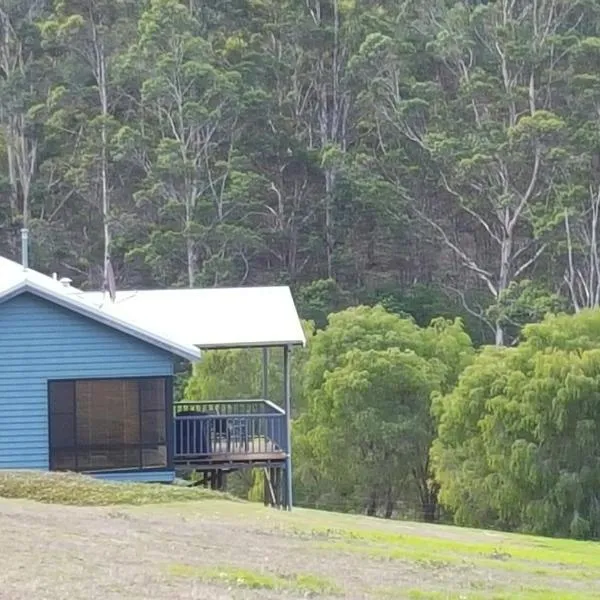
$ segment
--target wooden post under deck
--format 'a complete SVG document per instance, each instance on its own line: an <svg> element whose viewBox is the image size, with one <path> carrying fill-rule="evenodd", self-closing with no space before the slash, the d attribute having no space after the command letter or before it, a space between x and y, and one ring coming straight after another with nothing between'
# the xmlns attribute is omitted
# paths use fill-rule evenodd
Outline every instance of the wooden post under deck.
<svg viewBox="0 0 600 600"><path fill-rule="evenodd" d="M263 468L263 497L264 505L279 508L283 508L285 504L283 485L283 479L282 477L284 470L280 465L276 467L267 467Z"/></svg>
<svg viewBox="0 0 600 600"><path fill-rule="evenodd" d="M269 488L268 475L268 471L265 467L263 470L263 498L264 506L269 506Z"/></svg>

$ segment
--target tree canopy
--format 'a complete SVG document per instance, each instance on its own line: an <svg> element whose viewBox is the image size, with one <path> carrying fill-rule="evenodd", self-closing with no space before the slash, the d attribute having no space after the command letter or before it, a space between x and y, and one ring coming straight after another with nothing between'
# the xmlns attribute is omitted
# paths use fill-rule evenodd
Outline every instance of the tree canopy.
<svg viewBox="0 0 600 600"><path fill-rule="evenodd" d="M399 502L406 501L413 507L419 503L426 518L432 520L438 503L429 465L429 447L434 434L430 411L431 392L450 389L462 368L470 361L473 352L471 342L459 322L436 320L427 328L420 328L412 320L400 318L379 306L373 308L361 306L330 315L328 326L314 335L304 369L304 394L308 403L307 409L295 423L294 436L298 478L308 499L316 505L366 511L370 514L392 515Z"/></svg>
<svg viewBox="0 0 600 600"><path fill-rule="evenodd" d="M326 313L359 303L403 306L425 326L434 316L462 317L476 340L514 344L524 323L539 320L545 308L590 308L600 303L598 143L600 16L596 3L579 0L517 2L308 0L304 2L239 0L207 3L197 0L6 0L0 13L0 252L18 258L20 227L30 227L32 266L73 278L75 284L99 289L112 268L118 287L195 286L290 283L301 298L320 296L325 313L313 305L304 316L324 325ZM413 300L427 289L427 306Z"/></svg>
<svg viewBox="0 0 600 600"><path fill-rule="evenodd" d="M435 412L438 422L438 439L434 442L432 453L436 477L441 486L440 499L453 510L457 523L476 526L485 525L549 535L600 538L600 498L598 494L600 479L600 319L599 311L583 311L575 316L548 317L543 323L526 326L523 341L517 348L487 348L464 370L454 391L435 400Z"/></svg>

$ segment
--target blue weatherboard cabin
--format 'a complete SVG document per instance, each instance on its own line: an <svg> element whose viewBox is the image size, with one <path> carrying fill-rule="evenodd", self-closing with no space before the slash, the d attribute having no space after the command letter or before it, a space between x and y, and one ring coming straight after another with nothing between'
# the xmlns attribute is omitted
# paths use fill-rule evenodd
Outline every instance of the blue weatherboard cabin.
<svg viewBox="0 0 600 600"><path fill-rule="evenodd" d="M76 471L108 479L171 483L176 474L197 470L214 489L224 488L228 473L248 467L264 470L266 503L291 508L290 379L290 350L306 341L288 287L138 291L119 292L110 300L101 293L81 291L71 286L69 280L52 278L0 257L0 469ZM173 403L173 378L176 361L199 361L201 349L236 348L263 347L263 398ZM284 381L281 406L267 399L268 350L283 349Z"/></svg>
<svg viewBox="0 0 600 600"><path fill-rule="evenodd" d="M175 478L168 426L168 410L172 403L174 357L198 360L201 352L194 346L171 340L102 311L74 295L60 282L3 260L0 266L0 469L66 470L102 473L104 477L133 479L145 481L169 481Z"/></svg>

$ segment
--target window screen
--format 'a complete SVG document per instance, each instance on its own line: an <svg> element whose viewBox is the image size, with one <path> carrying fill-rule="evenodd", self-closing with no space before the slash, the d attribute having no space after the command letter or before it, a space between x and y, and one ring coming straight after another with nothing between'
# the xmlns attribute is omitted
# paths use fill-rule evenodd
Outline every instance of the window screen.
<svg viewBox="0 0 600 600"><path fill-rule="evenodd" d="M167 391L171 381L166 378L150 378L146 379L53 381L49 383L51 469L81 471L155 468L167 467Z"/></svg>

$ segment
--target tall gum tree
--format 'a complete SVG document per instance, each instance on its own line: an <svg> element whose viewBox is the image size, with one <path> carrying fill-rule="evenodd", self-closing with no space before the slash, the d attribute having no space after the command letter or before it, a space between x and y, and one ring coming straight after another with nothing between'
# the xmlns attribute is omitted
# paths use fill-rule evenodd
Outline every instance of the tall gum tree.
<svg viewBox="0 0 600 600"><path fill-rule="evenodd" d="M117 137L121 155L135 161L143 174L142 184L136 195L137 208L146 215L149 242L138 246L135 251L151 264L164 282L172 284L168 272L185 268L185 286L194 286L203 268L211 261L225 261L229 246L242 255L245 246L253 244L255 236L246 228L229 226L226 219L234 209L227 194L239 131L238 123L242 91L241 76L234 68L225 69L206 24L199 20L203 14L174 0L152 0L140 17L136 39L121 60L121 77L133 79L138 87L132 98L136 117L120 130ZM219 268L212 269L215 285L220 281Z"/></svg>
<svg viewBox="0 0 600 600"><path fill-rule="evenodd" d="M600 78L597 74L600 67L600 37L590 35L583 38L575 51L570 54L571 75L563 95L570 133L571 151L567 167L569 176L562 189L562 193L566 200L564 204L564 237L560 246L559 257L564 268L563 281L573 309L577 312L585 308L597 308L600 304L600 154L597 150L600 146Z"/></svg>
<svg viewBox="0 0 600 600"><path fill-rule="evenodd" d="M109 276L113 230L113 209L111 199L114 193L114 176L112 172L111 139L116 127L113 107L115 94L111 76L113 64L127 36L128 17L134 10L134 0L55 0L52 14L40 26L49 53L62 53L67 59L61 64L62 70L60 81L51 92L54 115L50 119L57 132L64 135L62 142L77 149L61 167L63 180L70 186L72 191L94 207L101 214L102 246L102 279L106 285ZM79 110L67 110L75 105Z"/></svg>
<svg viewBox="0 0 600 600"><path fill-rule="evenodd" d="M304 80L306 55L298 39L304 30L304 6L272 1L253 4L243 36L248 56L249 76L261 97L259 107L251 113L251 121L245 128L241 141L243 152L257 177L258 188L255 192L250 218L256 225L265 241L262 258L267 268L287 281L295 282L310 267L315 255L322 249L315 241L319 227L320 205L313 200L321 193L320 169L313 144L311 96L314 84Z"/></svg>
<svg viewBox="0 0 600 600"><path fill-rule="evenodd" d="M313 68L315 103L319 142L322 153L333 147L344 153L347 149L348 137L348 115L350 107L351 94L345 83L345 75L350 49L344 40L349 41L349 35L342 36L342 19L351 17L353 3L336 0L306 0L308 11L315 28L314 37L322 42L317 45L317 54L314 58ZM335 161L328 161L322 160L325 182L324 214L325 222L325 245L327 261L327 278L334 278L334 266L333 261L335 242L334 230L336 181L338 175Z"/></svg>
<svg viewBox="0 0 600 600"><path fill-rule="evenodd" d="M408 80L401 77L406 68L399 40L382 36L378 41L378 66L372 63L378 95L374 109L379 129L389 128L419 151L420 164L430 166L439 186L436 196L448 207L436 214L423 192L408 188L406 180L390 176L400 195L420 218L427 223L470 275L483 283L494 305L500 304L511 285L533 268L546 248L546 236L556 228L555 190L561 176L560 161L564 156L564 121L553 110L554 83L566 66L570 46L565 41L578 10L578 3L557 0L528 3L501 0L472 8L458 2L448 10L441 1L412 11L411 37L415 30L430 40L423 48L438 71L437 81L421 81L419 71L413 70ZM487 237L488 250L477 253L447 218L453 212L479 236ZM502 319L489 319L483 311L475 313L490 326L497 346L507 342Z"/></svg>
<svg viewBox="0 0 600 600"><path fill-rule="evenodd" d="M353 94L347 80L348 63L357 46L357 33L362 12L352 0L305 0L301 2L261 2L261 10L266 18L264 44L267 56L266 65L276 89L272 98L276 116L269 119L268 126L276 138L288 137L288 145L277 159L281 166L264 174L270 179L269 194L275 201L267 208L281 225L290 211L304 210L307 218L290 222L287 228L290 236L288 267L294 277L304 266L299 254L304 254L295 237L309 223L322 231L322 241L313 251L324 251L327 278L334 277L340 170L340 166L351 139L350 114Z"/></svg>
<svg viewBox="0 0 600 600"><path fill-rule="evenodd" d="M46 14L45 2L38 0L10 0L0 5L0 127L6 161L8 213L3 219L7 226L5 230L12 231L11 225L18 223L28 229L31 210L32 187L38 166L40 140L35 131L36 116L42 103L46 81L42 65L42 56L36 22ZM11 237L7 242L15 255L15 239Z"/></svg>

